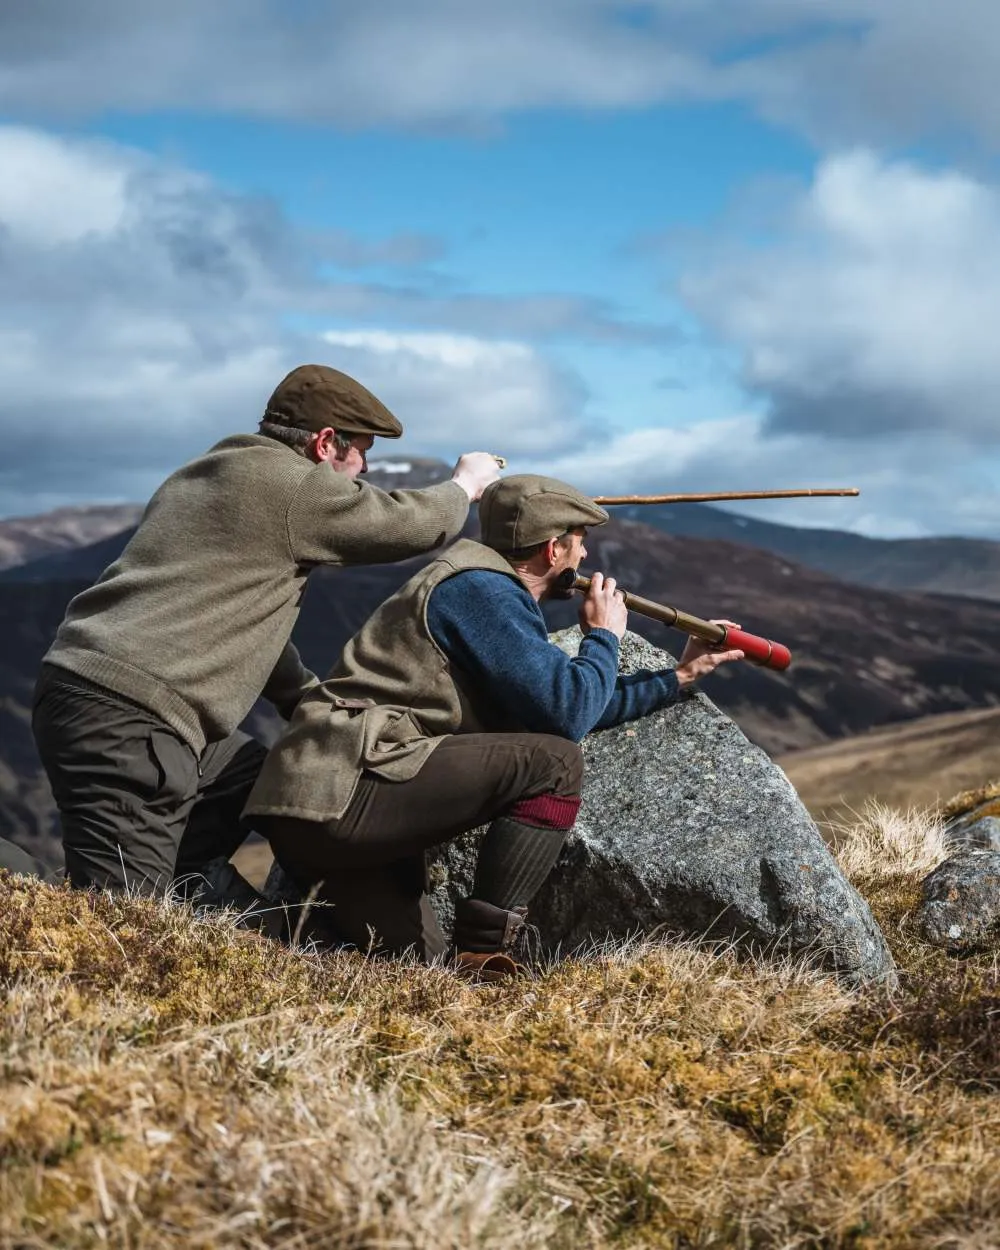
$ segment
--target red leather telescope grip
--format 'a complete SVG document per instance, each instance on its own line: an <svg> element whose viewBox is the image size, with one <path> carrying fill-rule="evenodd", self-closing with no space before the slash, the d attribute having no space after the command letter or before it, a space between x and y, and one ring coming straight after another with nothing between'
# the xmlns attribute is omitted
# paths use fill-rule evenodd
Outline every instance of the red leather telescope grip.
<svg viewBox="0 0 1000 1250"><path fill-rule="evenodd" d="M744 652L746 659L763 667L781 671L788 668L792 658L789 649L779 643L732 628L726 628L726 635L722 646L728 649L738 649Z"/></svg>

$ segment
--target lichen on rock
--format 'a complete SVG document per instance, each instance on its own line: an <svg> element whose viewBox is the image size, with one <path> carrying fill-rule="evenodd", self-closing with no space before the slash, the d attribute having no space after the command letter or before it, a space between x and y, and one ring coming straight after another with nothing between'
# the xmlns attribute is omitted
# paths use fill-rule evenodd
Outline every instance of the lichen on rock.
<svg viewBox="0 0 1000 1250"><path fill-rule="evenodd" d="M915 914L925 940L954 954L964 954L978 950L1000 935L1000 851L963 849L936 867L922 883L922 900Z"/></svg>

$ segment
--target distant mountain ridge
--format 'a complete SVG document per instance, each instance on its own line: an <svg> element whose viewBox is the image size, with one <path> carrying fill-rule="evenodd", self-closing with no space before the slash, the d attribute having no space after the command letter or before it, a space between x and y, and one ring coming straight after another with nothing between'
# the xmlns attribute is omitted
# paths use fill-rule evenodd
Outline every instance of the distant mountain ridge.
<svg viewBox="0 0 1000 1250"><path fill-rule="evenodd" d="M892 591L933 593L1000 601L1000 541L959 537L939 537L908 539L875 539L840 530L796 527L735 514L710 505L694 504L622 506L611 509L613 516L652 526L674 536L723 541L765 550L843 581ZM143 511L139 505L65 509L35 517L0 521L0 582L95 579L118 555ZM447 479L452 468L437 458L401 456L371 460L367 480L385 490L420 488ZM20 558L4 557L5 526L20 535ZM16 551L11 537L8 551Z"/></svg>
<svg viewBox="0 0 1000 1250"><path fill-rule="evenodd" d="M692 503L672 505L627 505L614 508L614 515L654 526L674 535L734 542L768 550L801 564L854 584L901 591L919 591L1000 600L1000 542L962 537L939 537L904 539L876 539L841 530L795 527L731 513L710 505Z"/></svg>
<svg viewBox="0 0 1000 1250"><path fill-rule="evenodd" d="M0 569L21 565L52 554L79 549L136 524L143 511L142 504L90 505L60 508L40 515L0 519Z"/></svg>

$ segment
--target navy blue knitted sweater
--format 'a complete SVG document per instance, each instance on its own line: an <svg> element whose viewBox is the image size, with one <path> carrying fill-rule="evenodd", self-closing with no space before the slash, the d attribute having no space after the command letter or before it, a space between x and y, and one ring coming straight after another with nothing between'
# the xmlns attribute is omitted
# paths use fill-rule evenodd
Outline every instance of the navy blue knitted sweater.
<svg viewBox="0 0 1000 1250"><path fill-rule="evenodd" d="M618 638L608 630L595 629L583 638L578 657L571 658L548 641L545 618L529 591L509 577L486 569L462 572L435 586L429 599L427 617L432 638L457 668L467 675L472 686L529 731L554 734L579 742L591 729L608 727L646 715L676 701L680 691L672 669L618 677Z"/></svg>

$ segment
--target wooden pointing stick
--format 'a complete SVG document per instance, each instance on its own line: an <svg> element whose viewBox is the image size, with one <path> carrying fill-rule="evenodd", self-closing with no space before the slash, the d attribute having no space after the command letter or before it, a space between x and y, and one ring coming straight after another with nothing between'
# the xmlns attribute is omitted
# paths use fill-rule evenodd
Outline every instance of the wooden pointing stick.
<svg viewBox="0 0 1000 1250"><path fill-rule="evenodd" d="M706 493L696 494L631 495L594 497L594 502L599 505L662 504L693 502L706 502L811 497L833 497L858 496L861 491L857 488L807 489L767 491Z"/></svg>

